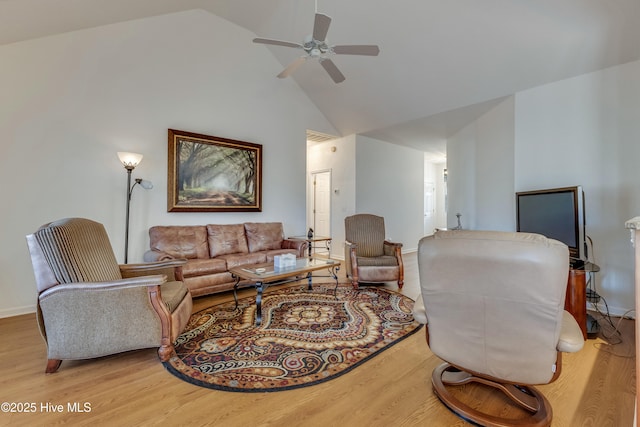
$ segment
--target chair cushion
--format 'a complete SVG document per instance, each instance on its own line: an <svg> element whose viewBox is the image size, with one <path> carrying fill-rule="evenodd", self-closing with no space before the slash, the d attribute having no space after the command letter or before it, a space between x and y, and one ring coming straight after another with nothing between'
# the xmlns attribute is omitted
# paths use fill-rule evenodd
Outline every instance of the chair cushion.
<svg viewBox="0 0 640 427"><path fill-rule="evenodd" d="M245 229L243 224L215 225L211 224L206 227L207 228L209 248L209 254L211 258L214 258L221 255L237 253L248 253L248 247L245 235Z"/></svg>
<svg viewBox="0 0 640 427"><path fill-rule="evenodd" d="M209 258L207 235L207 231L205 226L154 226L149 229L150 243L150 249L166 253L175 258L198 259Z"/></svg>
<svg viewBox="0 0 640 427"><path fill-rule="evenodd" d="M357 263L358 267L367 266L398 266L398 262L395 256L382 255L384 256L370 257L357 256Z"/></svg>
<svg viewBox="0 0 640 427"><path fill-rule="evenodd" d="M53 222L42 227L35 233L35 237L42 249L45 257L59 283L98 282L117 280L122 278L119 267L112 249L106 232L102 224L84 218L68 218Z"/></svg>
<svg viewBox="0 0 640 427"><path fill-rule="evenodd" d="M165 304L170 312L173 312L180 304L187 294L188 290L184 283L179 281L173 281L171 282L166 282L160 286L160 291L162 299Z"/></svg>
<svg viewBox="0 0 640 427"><path fill-rule="evenodd" d="M284 237L282 223L276 222L270 223L244 223L249 250L250 252L254 252L277 249L281 248Z"/></svg>

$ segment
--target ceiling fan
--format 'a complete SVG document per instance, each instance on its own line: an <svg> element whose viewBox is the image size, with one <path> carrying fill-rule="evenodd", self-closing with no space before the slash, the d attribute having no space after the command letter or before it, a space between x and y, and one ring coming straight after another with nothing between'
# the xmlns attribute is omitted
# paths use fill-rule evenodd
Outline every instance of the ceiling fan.
<svg viewBox="0 0 640 427"><path fill-rule="evenodd" d="M307 54L300 57L287 66L277 77L281 78L285 78L292 74L297 68L309 58L313 58L317 59L335 83L339 83L345 80L345 76L340 71L332 60L327 55L337 54L376 56L380 53L378 45L339 45L329 46L326 39L331 21L329 16L316 12L315 17L312 35L306 37L303 44L285 41L261 38L254 38L253 42L258 43L282 46L303 49Z"/></svg>

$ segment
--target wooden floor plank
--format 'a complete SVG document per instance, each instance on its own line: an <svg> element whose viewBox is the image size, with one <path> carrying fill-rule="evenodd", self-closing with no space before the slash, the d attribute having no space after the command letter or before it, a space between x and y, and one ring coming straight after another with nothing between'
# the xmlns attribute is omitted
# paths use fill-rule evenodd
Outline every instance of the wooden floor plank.
<svg viewBox="0 0 640 427"><path fill-rule="evenodd" d="M0 319L0 334L4 344L0 350L0 392L3 402L36 403L37 411L33 413L0 413L0 425L24 426L43 425L158 425L275 426L464 426L468 424L449 411L435 396L431 388L431 372L441 361L429 351L422 330L340 377L312 387L274 393L234 393L206 389L189 384L168 373L159 361L153 348L85 361L64 361L58 373L44 374L46 359L45 345L37 330L35 314ZM581 353L563 355L563 373L555 383L538 387L552 403L554 414L553 426L632 426L635 397L635 372L634 321L623 320L620 327L622 343L611 346L602 338L587 341ZM418 279L415 253L404 256L406 271L404 293L413 299L418 295ZM492 411L512 411L501 399L491 397L486 390L479 389L472 392L476 406L488 401ZM227 293L194 299L195 312L233 297ZM90 412L75 413L67 411L67 404L90 403ZM62 413L46 412L46 403L65 406ZM254 295L253 289L243 289L241 295Z"/></svg>

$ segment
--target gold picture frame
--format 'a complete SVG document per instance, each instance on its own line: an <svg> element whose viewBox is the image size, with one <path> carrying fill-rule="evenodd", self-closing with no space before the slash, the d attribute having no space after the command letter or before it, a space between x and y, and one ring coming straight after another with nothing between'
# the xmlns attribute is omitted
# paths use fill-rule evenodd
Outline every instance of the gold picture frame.
<svg viewBox="0 0 640 427"><path fill-rule="evenodd" d="M262 210L262 145L241 141L189 132L168 129L168 212L241 212Z"/></svg>

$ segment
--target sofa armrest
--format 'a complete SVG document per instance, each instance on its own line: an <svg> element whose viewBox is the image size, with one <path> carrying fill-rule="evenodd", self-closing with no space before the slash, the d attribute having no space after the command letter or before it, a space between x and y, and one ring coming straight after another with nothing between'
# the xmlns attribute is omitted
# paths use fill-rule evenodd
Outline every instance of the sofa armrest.
<svg viewBox="0 0 640 427"><path fill-rule="evenodd" d="M297 257L299 258L307 256L308 247L308 243L306 240L296 239L284 239L281 245L281 249L295 249L297 252Z"/></svg>
<svg viewBox="0 0 640 427"><path fill-rule="evenodd" d="M183 281L182 267L188 261L185 259L174 259L170 260L135 264L123 264L119 265L122 276L126 278L154 275L167 275L170 281L176 280Z"/></svg>
<svg viewBox="0 0 640 427"><path fill-rule="evenodd" d="M145 262L154 262L171 260L175 259L177 259L167 253L161 251L153 250L149 250L144 253L144 257L143 258Z"/></svg>

